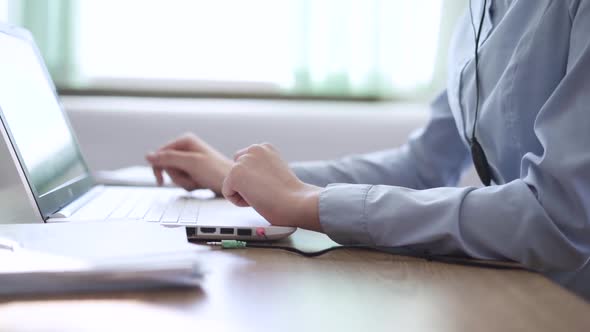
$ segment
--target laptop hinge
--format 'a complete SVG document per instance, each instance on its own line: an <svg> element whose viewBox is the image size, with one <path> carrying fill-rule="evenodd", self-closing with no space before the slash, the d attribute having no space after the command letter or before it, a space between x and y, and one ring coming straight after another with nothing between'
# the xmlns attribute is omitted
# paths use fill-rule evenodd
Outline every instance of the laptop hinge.
<svg viewBox="0 0 590 332"><path fill-rule="evenodd" d="M100 194L104 190L104 186L98 186L94 187L83 195L50 216L50 218L68 218L75 214L78 210Z"/></svg>

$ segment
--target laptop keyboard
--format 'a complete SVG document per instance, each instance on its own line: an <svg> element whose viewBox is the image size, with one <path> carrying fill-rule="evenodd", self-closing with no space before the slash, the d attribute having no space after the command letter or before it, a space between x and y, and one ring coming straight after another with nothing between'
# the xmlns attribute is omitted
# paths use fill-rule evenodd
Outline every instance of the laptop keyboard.
<svg viewBox="0 0 590 332"><path fill-rule="evenodd" d="M201 204L201 200L179 189L147 188L107 187L93 199L73 214L72 218L80 220L106 220L129 219L172 224L196 224Z"/></svg>

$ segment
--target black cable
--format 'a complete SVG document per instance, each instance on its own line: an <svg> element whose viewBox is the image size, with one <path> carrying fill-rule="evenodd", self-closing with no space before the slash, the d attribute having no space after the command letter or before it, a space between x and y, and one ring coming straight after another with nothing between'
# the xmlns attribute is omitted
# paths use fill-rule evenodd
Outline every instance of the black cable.
<svg viewBox="0 0 590 332"><path fill-rule="evenodd" d="M293 253L309 258L318 257L333 251L348 249L356 249L373 251L408 257L423 259L429 261L457 265L484 268L506 270L518 270L533 271L525 267L514 262L499 261L491 260L478 260L466 257L430 254L426 252L419 252L411 248L397 247L387 247L360 245L349 245L335 246L317 251L304 251L293 247L231 240L224 240L221 242L209 242L206 244L215 245L220 245L226 249L250 248L269 249L275 249L287 251Z"/></svg>
<svg viewBox="0 0 590 332"><path fill-rule="evenodd" d="M476 99L475 112L471 137L469 140L466 124L465 117L462 110L461 114L463 121L463 135L469 144L474 165L478 175L484 185L489 186L494 178L484 150L477 138L477 125L479 116L480 104L480 82L478 70L479 62L479 47L482 29L486 11L487 9L487 0L483 0L483 6L479 23L479 28L476 30L473 16L472 1L470 0L469 5L469 9L471 21L475 42L474 63Z"/></svg>
<svg viewBox="0 0 590 332"><path fill-rule="evenodd" d="M320 256L332 251L342 249L352 249L377 250L373 247L367 246L358 245L360 246L335 246L324 249L317 251L304 251L293 247L272 245L253 243L248 243L247 247L257 248L274 249L278 249L298 254L305 257L312 258Z"/></svg>
<svg viewBox="0 0 590 332"><path fill-rule="evenodd" d="M461 112L461 116L463 124L463 135L466 141L471 145L476 135L476 126L479 114L480 95L479 91L480 87L478 71L479 59L479 45L481 33L483 27L483 23L485 16L485 12L487 5L487 0L484 0L483 8L481 16L477 30L476 29L473 15L472 0L469 0L469 8L470 20L474 37L475 47L474 55L475 73L476 97L475 117L474 119L471 138L469 138L466 125L466 118L462 109Z"/></svg>
<svg viewBox="0 0 590 332"><path fill-rule="evenodd" d="M476 125L478 120L480 99L480 85L478 72L479 56L479 45L483 23L485 17L485 13L487 5L487 0L484 0L481 16L478 29L476 34L475 25L473 19L471 0L469 5L472 27L475 39L475 52L474 56L475 66L475 73L476 95L476 103L475 116L472 131L472 136L471 140L474 141L476 134Z"/></svg>

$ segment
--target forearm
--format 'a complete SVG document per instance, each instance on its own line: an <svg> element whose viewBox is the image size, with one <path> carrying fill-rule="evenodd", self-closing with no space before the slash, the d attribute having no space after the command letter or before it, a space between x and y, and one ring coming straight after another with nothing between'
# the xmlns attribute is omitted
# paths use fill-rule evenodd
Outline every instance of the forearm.
<svg viewBox="0 0 590 332"><path fill-rule="evenodd" d="M396 187L363 185L330 185L320 196L319 213L322 229L335 241L345 244L362 244L382 246L419 246L437 254L460 254L483 259L510 259L542 271L574 271L585 264L590 254L590 248L574 241L590 234L575 234L575 221L565 217L558 219L550 218L525 183L521 179L505 185L485 188L441 188L419 191Z"/></svg>
<svg viewBox="0 0 590 332"><path fill-rule="evenodd" d="M290 165L295 174L304 182L318 186L323 187L333 183L366 184L384 184L415 188L421 186L418 182L418 176L415 171L414 161L410 156L406 146L402 148L376 152L362 155L349 156L338 160L328 161L315 161L294 163Z"/></svg>
<svg viewBox="0 0 590 332"><path fill-rule="evenodd" d="M446 94L442 93L432 104L432 115L426 126L412 135L406 144L399 148L360 155L352 156L333 161L296 163L291 165L292 169L302 181L308 183L324 187L332 183L369 184L382 184L417 189L425 189L429 188L455 185L467 164L469 154L457 131L455 123L448 107Z"/></svg>

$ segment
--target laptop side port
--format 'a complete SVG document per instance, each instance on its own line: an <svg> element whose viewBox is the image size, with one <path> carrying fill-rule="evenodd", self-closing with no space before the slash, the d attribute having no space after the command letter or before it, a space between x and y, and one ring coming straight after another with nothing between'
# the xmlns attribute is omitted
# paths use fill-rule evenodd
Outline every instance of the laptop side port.
<svg viewBox="0 0 590 332"><path fill-rule="evenodd" d="M188 238L195 237L197 232L196 227L186 227L186 233Z"/></svg>
<svg viewBox="0 0 590 332"><path fill-rule="evenodd" d="M201 233L210 234L217 232L215 227L200 227L199 229Z"/></svg>
<svg viewBox="0 0 590 332"><path fill-rule="evenodd" d="M237 229L237 235L240 236L252 236L252 230L250 229Z"/></svg>
<svg viewBox="0 0 590 332"><path fill-rule="evenodd" d="M234 229L232 228L220 228L220 234L225 235L233 235L234 233Z"/></svg>

